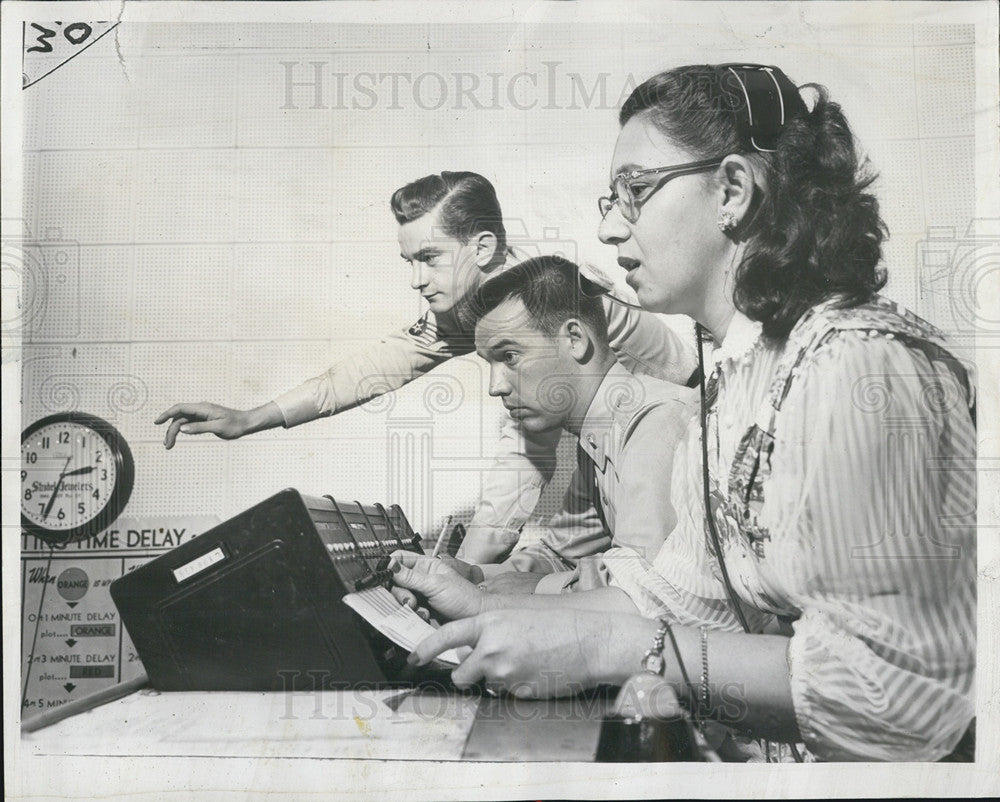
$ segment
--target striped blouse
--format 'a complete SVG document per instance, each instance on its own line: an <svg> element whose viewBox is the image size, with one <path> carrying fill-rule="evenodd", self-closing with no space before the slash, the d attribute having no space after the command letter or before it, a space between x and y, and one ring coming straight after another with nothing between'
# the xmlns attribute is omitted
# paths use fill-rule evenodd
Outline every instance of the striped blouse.
<svg viewBox="0 0 1000 802"><path fill-rule="evenodd" d="M787 655L795 714L802 736L813 755L822 760L936 760L951 752L972 719L975 654L975 431L964 376L949 369L946 351L885 330L831 328L796 367L777 405L773 383L788 347L762 339L759 326L737 313L722 345L714 355L718 393L708 415L710 501L729 575L752 630L773 629L780 615L793 623ZM728 602L705 526L700 428L695 418L675 455L672 485L679 523L651 564L623 548L605 554L613 584L625 589L645 616L666 616L678 623L736 631L741 628ZM741 477L748 444L756 436L761 458ZM836 320L837 311L819 308L820 316Z"/></svg>

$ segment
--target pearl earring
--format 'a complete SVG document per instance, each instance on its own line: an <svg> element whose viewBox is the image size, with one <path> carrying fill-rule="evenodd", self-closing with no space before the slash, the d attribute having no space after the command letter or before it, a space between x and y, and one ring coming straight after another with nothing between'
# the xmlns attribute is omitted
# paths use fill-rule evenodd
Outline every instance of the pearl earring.
<svg viewBox="0 0 1000 802"><path fill-rule="evenodd" d="M738 220L733 212L728 210L720 211L717 223L719 228L722 232L728 232L736 228L738 224Z"/></svg>

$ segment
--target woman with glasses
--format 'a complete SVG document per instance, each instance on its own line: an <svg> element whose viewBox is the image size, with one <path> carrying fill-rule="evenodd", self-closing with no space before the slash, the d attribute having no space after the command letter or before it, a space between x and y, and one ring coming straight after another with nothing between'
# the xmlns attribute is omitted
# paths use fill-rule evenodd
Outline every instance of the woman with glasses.
<svg viewBox="0 0 1000 802"><path fill-rule="evenodd" d="M444 625L414 652L414 663L462 643L475 648L453 675L458 683L485 681L523 694L562 692L600 683L619 684L641 668L663 674L699 718L721 720L758 737L805 745L816 758L828 760L937 760L953 754L972 723L975 646L975 427L972 383L933 327L876 294L887 278L879 265L884 231L867 166L859 160L847 119L821 86L810 86L811 107L780 69L756 65L699 65L662 72L638 87L624 105L612 165L611 195L600 200L600 239L618 249L618 260L646 310L691 316L715 346L702 391L702 411L676 453L672 490L679 523L651 563L623 548L605 553L612 588L558 599L513 599L468 591L468 603L439 611L449 617L479 613ZM423 592L433 607L442 570L415 563L399 569L397 581Z"/></svg>

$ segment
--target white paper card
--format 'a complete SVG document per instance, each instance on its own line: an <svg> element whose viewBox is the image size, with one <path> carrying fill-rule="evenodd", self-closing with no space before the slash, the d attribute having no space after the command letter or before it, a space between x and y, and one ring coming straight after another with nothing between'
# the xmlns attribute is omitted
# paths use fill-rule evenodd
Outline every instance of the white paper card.
<svg viewBox="0 0 1000 802"><path fill-rule="evenodd" d="M420 617L411 609L400 604L387 589L380 586L344 596L343 601L362 616L366 621L395 643L408 651L412 652L418 643L434 632L434 628ZM457 665L462 661L455 649L449 649L437 656L438 661L451 665Z"/></svg>

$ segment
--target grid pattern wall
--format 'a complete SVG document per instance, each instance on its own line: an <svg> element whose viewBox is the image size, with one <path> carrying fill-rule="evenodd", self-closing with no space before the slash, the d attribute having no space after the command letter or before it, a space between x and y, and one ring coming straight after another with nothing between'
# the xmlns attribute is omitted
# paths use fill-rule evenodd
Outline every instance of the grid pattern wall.
<svg viewBox="0 0 1000 802"><path fill-rule="evenodd" d="M139 471L129 514L233 514L283 486L403 505L418 530L435 531L447 514L469 514L492 455L503 409L485 394L487 376L473 356L440 370L434 380L460 387L461 403L434 409L424 380L403 389L394 399L319 422L230 442L188 437L168 453L152 420L171 403L206 400L243 408L263 403L394 328L410 324L421 312L399 253L387 200L396 186L441 169L474 169L495 181L515 241L611 266L614 252L597 243L595 198L603 192L617 126L615 109L636 81L667 65L710 60L778 62L794 80L823 82L842 105L881 176L877 187L892 238L887 249L891 294L948 329L950 307L922 290L921 244L932 226L964 233L974 215L972 27L860 25L820 31L776 30L761 38L661 20L640 26L462 25L122 25L120 61L109 37L25 91L24 261L34 292L26 309L23 425L57 410L79 408L113 421L131 442ZM558 485L567 479L573 452L564 446ZM557 485L546 493L542 513L553 508L562 493Z"/></svg>

